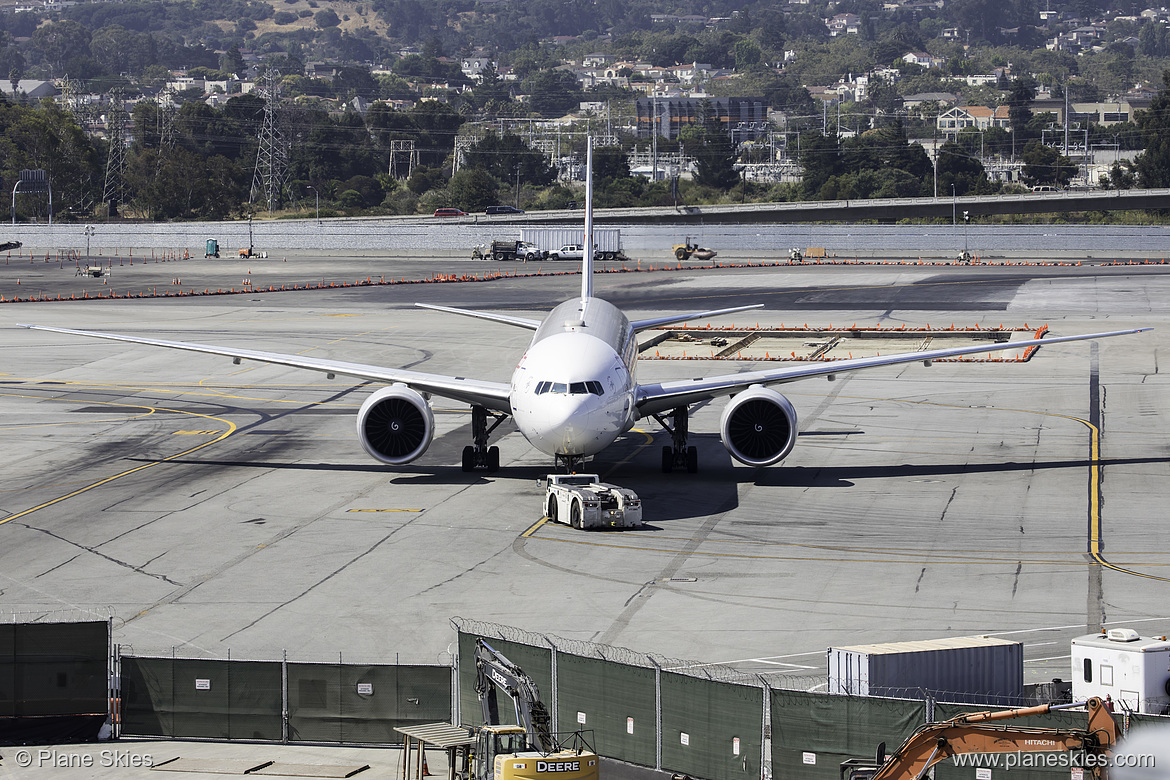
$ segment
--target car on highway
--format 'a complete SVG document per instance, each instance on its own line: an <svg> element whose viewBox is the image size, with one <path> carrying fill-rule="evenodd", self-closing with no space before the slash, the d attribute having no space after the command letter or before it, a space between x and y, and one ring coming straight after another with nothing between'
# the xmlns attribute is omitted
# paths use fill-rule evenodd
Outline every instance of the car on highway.
<svg viewBox="0 0 1170 780"><path fill-rule="evenodd" d="M524 214L524 210L515 207L504 205L496 205L494 206L490 206L485 209L485 215L501 215Z"/></svg>
<svg viewBox="0 0 1170 780"><path fill-rule="evenodd" d="M438 217L468 216L468 213L456 208L445 207L447 208L442 208L436 209L433 216Z"/></svg>

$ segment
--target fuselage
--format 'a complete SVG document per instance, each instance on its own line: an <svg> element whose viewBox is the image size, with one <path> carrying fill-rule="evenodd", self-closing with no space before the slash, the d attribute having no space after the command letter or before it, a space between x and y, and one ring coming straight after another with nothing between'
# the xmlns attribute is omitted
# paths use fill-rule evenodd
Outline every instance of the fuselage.
<svg viewBox="0 0 1170 780"><path fill-rule="evenodd" d="M630 429L638 418L635 404L637 344L629 319L616 307L600 298L582 297L561 303L544 319L511 377L510 396L513 417L519 430L533 446L549 455L593 455L608 446L622 433Z"/></svg>

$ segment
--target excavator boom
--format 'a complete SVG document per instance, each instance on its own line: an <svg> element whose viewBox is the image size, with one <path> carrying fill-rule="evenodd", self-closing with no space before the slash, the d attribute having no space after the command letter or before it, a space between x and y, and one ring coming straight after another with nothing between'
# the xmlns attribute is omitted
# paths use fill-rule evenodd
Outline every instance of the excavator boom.
<svg viewBox="0 0 1170 780"><path fill-rule="evenodd" d="M852 770L851 778L867 777L871 780L916 780L925 776L932 766L956 755L982 753L1053 752L1082 750L1089 754L1108 754L1118 740L1118 730L1115 721L1100 699L1092 698L1086 702L1064 705L1051 705L994 712L967 713L949 720L926 725L909 738L876 768L864 769L854 761L842 765L842 771ZM1021 717L1085 706L1089 714L1087 727L1083 729L1020 727L1001 722ZM1093 765L1091 770L1098 777L1103 777L1103 767Z"/></svg>

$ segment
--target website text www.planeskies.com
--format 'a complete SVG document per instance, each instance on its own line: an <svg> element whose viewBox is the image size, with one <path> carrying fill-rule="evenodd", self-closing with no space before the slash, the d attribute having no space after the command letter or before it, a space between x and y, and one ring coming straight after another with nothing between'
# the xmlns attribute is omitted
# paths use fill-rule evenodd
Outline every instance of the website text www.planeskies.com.
<svg viewBox="0 0 1170 780"><path fill-rule="evenodd" d="M1087 753L1079 751L1065 752L1044 752L1017 751L1001 753L971 753L954 755L951 760L955 766L993 769L1010 770L1017 768L1055 768L1088 769L1121 767L1144 768L1155 768L1155 756L1151 754L1122 754L1111 756L1104 753Z"/></svg>

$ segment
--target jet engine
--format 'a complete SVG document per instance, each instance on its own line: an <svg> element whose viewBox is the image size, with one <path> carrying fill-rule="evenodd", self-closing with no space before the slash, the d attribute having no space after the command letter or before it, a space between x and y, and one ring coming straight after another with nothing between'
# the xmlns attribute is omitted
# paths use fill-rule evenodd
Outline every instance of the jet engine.
<svg viewBox="0 0 1170 780"><path fill-rule="evenodd" d="M434 419L432 409L422 395L403 384L395 384L371 394L360 408L357 420L357 434L364 448L375 459L391 465L401 465L415 460L425 452L433 439L434 429Z"/></svg>
<svg viewBox="0 0 1170 780"><path fill-rule="evenodd" d="M797 434L797 414L791 402L778 392L759 385L752 385L746 390L736 395L723 411L720 424L721 439L725 447L734 458L749 466L769 466L783 459L793 448Z"/></svg>

